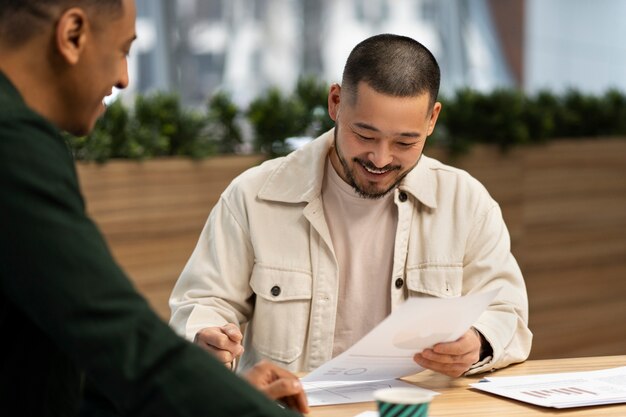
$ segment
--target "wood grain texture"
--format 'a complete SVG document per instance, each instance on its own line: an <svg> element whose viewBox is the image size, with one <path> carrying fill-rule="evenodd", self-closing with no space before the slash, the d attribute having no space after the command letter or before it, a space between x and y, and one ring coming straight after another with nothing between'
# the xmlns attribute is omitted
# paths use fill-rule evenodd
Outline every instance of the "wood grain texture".
<svg viewBox="0 0 626 417"><path fill-rule="evenodd" d="M78 163L78 172L88 211L102 231L116 259L131 277L136 285L163 319L169 319L170 312L168 302L170 292L192 251L210 211L232 179L245 170L263 161L261 156L215 157L201 162L172 158L142 162L112 161L104 165Z"/></svg>

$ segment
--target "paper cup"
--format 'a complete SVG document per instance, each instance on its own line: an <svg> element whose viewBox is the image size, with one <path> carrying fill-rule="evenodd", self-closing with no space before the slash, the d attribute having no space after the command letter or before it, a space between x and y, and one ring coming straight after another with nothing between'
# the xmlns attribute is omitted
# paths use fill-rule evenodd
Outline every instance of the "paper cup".
<svg viewBox="0 0 626 417"><path fill-rule="evenodd" d="M403 388L398 387L394 388L387 388L375 391L374 395L377 405L380 417L424 417L428 415L428 409L432 396L414 388Z"/></svg>

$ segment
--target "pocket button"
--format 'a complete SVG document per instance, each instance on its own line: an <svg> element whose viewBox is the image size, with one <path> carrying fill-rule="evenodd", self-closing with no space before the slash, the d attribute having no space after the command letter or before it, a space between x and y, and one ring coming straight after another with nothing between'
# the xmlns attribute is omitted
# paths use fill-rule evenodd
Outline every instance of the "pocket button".
<svg viewBox="0 0 626 417"><path fill-rule="evenodd" d="M276 297L280 295L281 292L281 288L278 286L274 286L271 288L271 292L272 296Z"/></svg>

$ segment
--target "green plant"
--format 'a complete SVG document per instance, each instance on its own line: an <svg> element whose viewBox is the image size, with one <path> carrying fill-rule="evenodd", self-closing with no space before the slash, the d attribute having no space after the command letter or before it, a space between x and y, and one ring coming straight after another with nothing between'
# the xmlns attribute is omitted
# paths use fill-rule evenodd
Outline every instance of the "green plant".
<svg viewBox="0 0 626 417"><path fill-rule="evenodd" d="M292 94L286 95L276 88L272 88L266 91L265 94L253 101L250 105L247 115L254 129L255 137L255 149L273 155L282 155L291 151L284 142L287 138L297 136L306 136L315 137L334 126L334 122L329 118L327 110L327 98L329 86L311 77L303 77L298 80L295 90Z"/></svg>
<svg viewBox="0 0 626 417"><path fill-rule="evenodd" d="M77 159L103 161L112 158L142 159L151 157L176 155L203 158L216 152L233 153L243 141L239 123L241 117L247 117L253 129L255 149L271 156L284 154L290 151L284 142L287 138L297 136L314 137L335 126L327 112L328 85L312 77L301 77L292 93L287 94L276 88L271 88L252 102L245 112L239 109L228 94L220 92L211 97L206 108L206 114L182 107L176 95L163 93L137 97L133 108L129 110L119 101L112 104L88 137L77 138L68 136L68 141ZM492 143L505 150L517 145L536 142L543 142L552 138L567 138L626 135L626 96L618 90L609 90L601 97L570 90L560 96L544 90L533 96L526 96L519 91L502 89L486 93L470 89L459 89L454 96L440 98L443 105L435 131L426 144L442 146L454 153L466 152L473 143Z"/></svg>
<svg viewBox="0 0 626 417"><path fill-rule="evenodd" d="M456 152L460 152L467 149L470 143L479 142L492 143L497 145L504 150L508 149L512 146L528 142L530 137L528 127L523 120L525 101L523 94L514 90L497 89L488 94L468 89L463 89L458 91L454 99L446 101L442 109L442 119L440 123L444 124L450 148Z"/></svg>
<svg viewBox="0 0 626 417"><path fill-rule="evenodd" d="M453 98L441 98L442 107L437 125L432 138L434 143L442 145L448 148L451 152L456 154L466 152L469 148L470 144L474 137L475 124L480 122L474 119L474 115L472 109L476 108L479 98L477 92L469 89L462 89L457 91Z"/></svg>
<svg viewBox="0 0 626 417"><path fill-rule="evenodd" d="M138 96L135 103L135 115L132 126L135 131L133 137L136 143L144 152L143 156L147 157L176 155L197 158L205 157L213 153L212 141L207 132L208 121L206 117L195 111L181 108L178 96L171 94L158 93L151 96Z"/></svg>
<svg viewBox="0 0 626 417"><path fill-rule="evenodd" d="M314 77L310 76L308 77L302 77L299 79L294 92L295 99L302 103L305 113L303 116L305 125L303 128L303 134L313 137L316 137L322 133L334 127L334 122L330 117L327 110L328 102L329 84L318 80Z"/></svg>
<svg viewBox="0 0 626 417"><path fill-rule="evenodd" d="M626 135L626 96L615 89L612 89L607 91L602 100L606 117L606 121L607 128L605 132L606 134L615 136L620 135Z"/></svg>
<svg viewBox="0 0 626 417"><path fill-rule="evenodd" d="M67 140L77 159L103 162L111 158L145 159L153 157L178 155L196 158L202 158L214 153L213 141L208 134L208 121L206 116L194 111L182 108L176 95L162 93L146 96L137 96L133 110L129 111L119 100L114 102L96 124L93 131L87 137L75 137L68 135Z"/></svg>
<svg viewBox="0 0 626 417"><path fill-rule="evenodd" d="M230 154L236 151L238 146L242 144L242 133L237 123L237 119L240 113L239 109L228 94L224 92L218 92L211 97L208 103L208 119L213 138L217 144L218 152L222 154Z"/></svg>
<svg viewBox="0 0 626 417"><path fill-rule="evenodd" d="M541 91L535 96L526 98L525 106L522 115L522 119L529 131L530 140L536 142L543 142L554 135L557 127L556 125L560 110L560 104L558 99L551 93L547 91Z"/></svg>
<svg viewBox="0 0 626 417"><path fill-rule="evenodd" d="M288 152L285 143L285 139L302 134L306 124L306 110L302 102L291 96L286 96L276 88L271 88L263 95L252 102L248 110L247 115L255 133L255 149L270 155L279 155Z"/></svg>

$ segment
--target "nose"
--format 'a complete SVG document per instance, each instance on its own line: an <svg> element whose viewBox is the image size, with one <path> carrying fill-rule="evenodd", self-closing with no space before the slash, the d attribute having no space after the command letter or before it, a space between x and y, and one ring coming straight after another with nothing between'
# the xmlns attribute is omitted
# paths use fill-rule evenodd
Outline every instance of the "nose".
<svg viewBox="0 0 626 417"><path fill-rule="evenodd" d="M120 77L117 82L115 86L116 88L120 89L124 89L128 87L129 83L128 66L126 61L124 60L123 64L121 66Z"/></svg>
<svg viewBox="0 0 626 417"><path fill-rule="evenodd" d="M377 168L382 168L392 163L393 159L393 156L387 144L382 141L375 146L375 147L371 149L368 155L369 161L373 163Z"/></svg>

